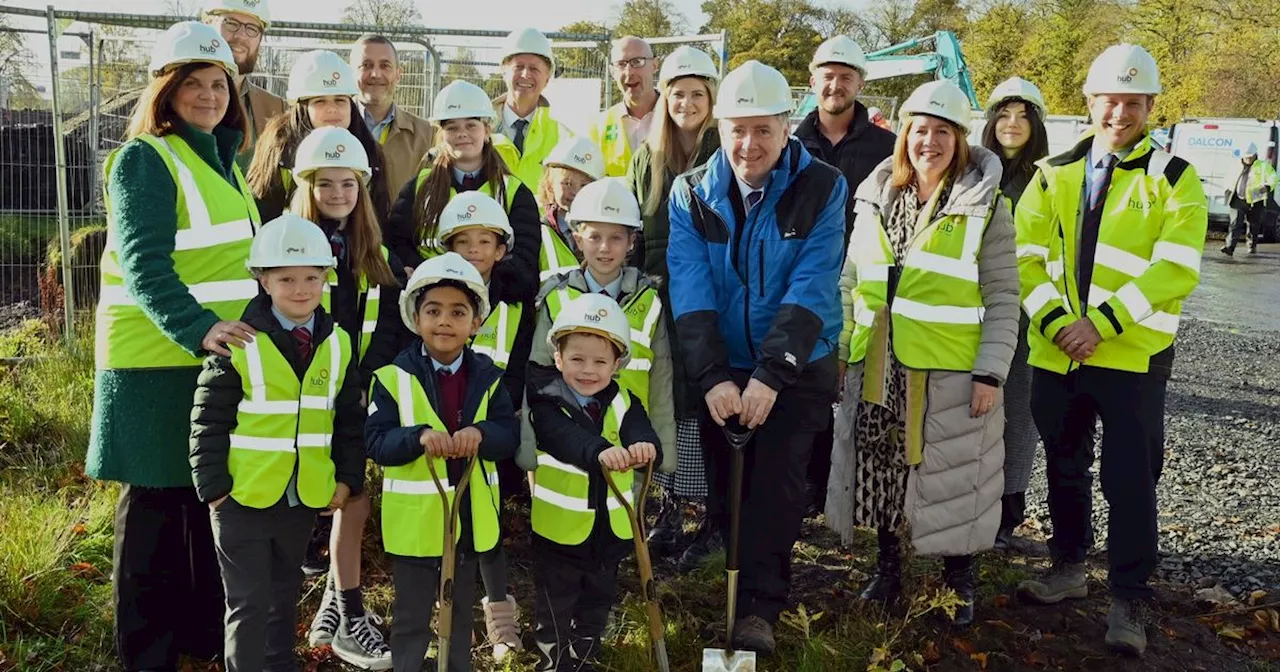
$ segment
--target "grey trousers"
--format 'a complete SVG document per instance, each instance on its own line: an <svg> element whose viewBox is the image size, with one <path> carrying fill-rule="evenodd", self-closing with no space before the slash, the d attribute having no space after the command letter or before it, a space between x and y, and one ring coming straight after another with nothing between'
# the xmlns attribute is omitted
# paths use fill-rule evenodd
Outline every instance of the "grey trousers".
<svg viewBox="0 0 1280 672"><path fill-rule="evenodd" d="M211 515L212 528L226 597L225 628L225 662L227 672L294 672L298 668L292 656L296 638L297 602L303 578L300 568L317 510L305 507L290 507L285 499L266 509L247 508L229 497Z"/></svg>
<svg viewBox="0 0 1280 672"><path fill-rule="evenodd" d="M1032 473L1040 437L1031 412L1031 390L1032 368L1028 363L1029 349L1027 338L1028 321L1024 312L1020 318L1019 340L1016 345L1014 355L1004 388L1004 395L1006 423L1004 431L1005 455L1004 470L1004 495L1023 493L1027 491Z"/></svg>
<svg viewBox="0 0 1280 672"><path fill-rule="evenodd" d="M394 560L393 578L394 594L390 644L395 672L421 672L433 635L431 622L438 595L441 570L439 558L404 558L396 556ZM477 557L473 554L464 555L460 553L453 582L453 624L447 672L469 672L472 668L471 648L474 623L473 611L476 598ZM444 672L438 661L435 669Z"/></svg>

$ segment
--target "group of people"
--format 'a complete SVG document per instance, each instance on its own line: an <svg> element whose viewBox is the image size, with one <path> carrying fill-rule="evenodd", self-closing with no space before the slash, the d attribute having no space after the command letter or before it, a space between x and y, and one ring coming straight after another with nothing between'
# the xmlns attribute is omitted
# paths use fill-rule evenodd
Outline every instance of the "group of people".
<svg viewBox="0 0 1280 672"><path fill-rule="evenodd" d="M1164 397L1182 300L1196 285L1208 210L1193 167L1153 147L1144 126L1161 86L1155 62L1140 46L1114 45L1096 59L1083 88L1095 127L1068 152L1048 157L1044 99L1032 83L1014 77L992 92L982 145L968 144L972 110L964 93L944 80L922 85L899 107L896 137L857 100L867 74L864 50L845 35L824 41L809 65L818 108L791 130L791 87L775 68L750 60L723 77L707 53L684 46L660 61L639 37L615 41L610 64L623 97L585 137L562 127L542 93L556 70L550 42L534 28L511 32L500 56L507 92L495 100L461 79L440 90L425 121L394 104L400 69L392 41L363 35L345 59L323 50L298 57L283 100L247 81L270 20L266 0L211 0L200 22L178 22L157 41L127 142L105 162L109 239L102 260L89 475L120 482L113 571L116 647L125 670L176 670L181 655L224 660L228 670L293 670L296 611L310 539L321 539L325 590L307 638L363 669L423 670L438 601L453 624L437 669L469 671L478 573L488 646L498 662L522 648L520 603L510 590L502 541L508 497L528 493L533 547L533 637L542 670L593 670L633 535L624 504L644 496L636 470L656 476L661 510L647 541L659 555L685 547L678 566L693 569L728 532L731 440L745 435L738 621L727 625L736 647L769 654L790 587L791 553L817 485L828 525L847 540L858 526L877 530L878 568L860 598L889 604L901 595L904 547L943 558L943 579L963 600L955 625L974 621L974 554L992 548L1054 557L1051 572L1018 588L1027 599L1045 603L1086 596L1095 423L1102 418L1102 483L1110 508L1110 646L1140 655L1156 557L1156 486L1162 462ZM394 570L390 642L362 601L361 545L372 508L366 474L380 478L382 543ZM1017 535L1038 440L1045 441L1053 535L1047 549Z"/></svg>

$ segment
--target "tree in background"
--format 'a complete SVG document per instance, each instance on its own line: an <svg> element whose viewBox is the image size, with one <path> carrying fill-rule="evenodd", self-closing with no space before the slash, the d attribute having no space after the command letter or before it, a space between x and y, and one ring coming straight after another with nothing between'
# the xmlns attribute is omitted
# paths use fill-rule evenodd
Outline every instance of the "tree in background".
<svg viewBox="0 0 1280 672"><path fill-rule="evenodd" d="M0 15L0 104L0 109L51 109L51 102L42 97L36 84L29 79L29 74L38 71L34 54L27 48L23 34L11 30L8 15Z"/></svg>
<svg viewBox="0 0 1280 672"><path fill-rule="evenodd" d="M626 0L615 9L612 32L615 36L632 35L643 37L664 37L683 34L688 31L688 20L670 0Z"/></svg>
<svg viewBox="0 0 1280 672"><path fill-rule="evenodd" d="M793 87L806 86L809 78L808 65L814 51L825 38L818 31L819 21L827 17L824 10L806 0L705 0L700 8L708 17L700 32L709 33L727 30L729 38L730 69L754 59L778 69Z"/></svg>
<svg viewBox="0 0 1280 672"><path fill-rule="evenodd" d="M375 26L384 30L390 30L422 23L422 17L413 0L351 0L343 10L342 23L354 25L364 25Z"/></svg>

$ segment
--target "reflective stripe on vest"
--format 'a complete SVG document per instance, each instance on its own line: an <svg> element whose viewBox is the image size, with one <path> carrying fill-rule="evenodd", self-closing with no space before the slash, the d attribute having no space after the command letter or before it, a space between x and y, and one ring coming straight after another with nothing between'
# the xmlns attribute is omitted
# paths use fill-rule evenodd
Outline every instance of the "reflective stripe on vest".
<svg viewBox="0 0 1280 672"><path fill-rule="evenodd" d="M591 501L590 475L577 467L563 462L538 449L531 517L533 530L539 535L556 543L573 546L584 543L593 529L596 512ZM622 445L619 434L621 423L629 407L629 396L625 386L620 388L604 414L602 436L613 446ZM620 539L627 540L633 537L627 513L611 494L605 493L611 531ZM614 481L629 504L633 503L633 471L614 474Z"/></svg>
<svg viewBox="0 0 1280 672"><path fill-rule="evenodd" d="M543 162L560 141L560 125L551 115L549 107L539 105L533 114L530 125L526 129L523 151L517 149L511 139L502 134L491 134L491 141L494 147L507 164L509 170L524 184L534 189L540 184L543 170Z"/></svg>
<svg viewBox="0 0 1280 672"><path fill-rule="evenodd" d="M336 328L315 350L308 368L300 380L289 362L266 334L246 343L245 348L231 347L231 362L241 379L243 397L237 409L236 424L229 438L228 468L233 484L230 496L243 506L261 509L271 507L282 498L297 466L297 493L302 503L311 509L328 507L336 488L335 466L330 456L336 400L351 358L350 339L344 331Z"/></svg>
<svg viewBox="0 0 1280 672"><path fill-rule="evenodd" d="M499 301L470 343L473 351L487 355L501 368L505 370L508 366L518 330L523 308L521 304L511 304Z"/></svg>
<svg viewBox="0 0 1280 672"><path fill-rule="evenodd" d="M544 223L541 227L541 243L539 257L540 280L545 281L551 277L577 269L581 267L579 260L557 232L552 230L552 225Z"/></svg>
<svg viewBox="0 0 1280 672"><path fill-rule="evenodd" d="M424 455L406 465L385 467L381 518L385 551L392 554L410 557L441 557L443 550L444 508ZM488 551L497 544L500 499L495 463L481 459L472 473L468 486L473 546L478 553ZM426 426L437 431L445 431L446 426L432 407L420 382L415 376L393 364L377 369L374 375L398 404L401 427ZM502 380L498 380L486 391L474 416L464 424L471 425L486 420L490 399ZM455 483L450 480L446 459L433 458L436 471L452 504Z"/></svg>
<svg viewBox="0 0 1280 672"><path fill-rule="evenodd" d="M162 137L143 135L135 138L153 148L164 162L175 184L177 230L174 237L173 270L194 300L223 320L238 320L249 300L258 295L258 284L245 267L253 234L260 221L255 201L238 167L233 167L234 187L215 171L180 137L172 134ZM161 332L139 306L126 287L119 259L119 232L106 186L103 197L107 207L108 234L100 265L101 290L96 313L95 362L98 369L134 369L188 367L199 366L203 358L191 355ZM118 150L109 155L104 166L104 184L109 177Z"/></svg>
<svg viewBox="0 0 1280 672"><path fill-rule="evenodd" d="M904 365L914 369L972 371L981 339L981 328L984 312L981 290L978 283L978 256L983 234L992 214L991 210L984 216L945 215L936 219L914 235L904 258L891 308L893 353ZM858 201L854 208L858 216L851 242L858 280L853 292L855 322L850 347L850 363L859 362L865 357L875 313L887 303L889 269L897 264L878 209L866 201Z"/></svg>
<svg viewBox="0 0 1280 672"><path fill-rule="evenodd" d="M377 285L370 287L367 278L362 276L358 281L356 304L358 308L362 297L364 298L364 309L359 317L360 323L356 346L357 362L362 361L369 347L377 325L381 295L381 287ZM336 269L330 269L327 282L323 290L321 301L321 306L332 314L330 293L339 284L339 277ZM384 260L388 260L390 254L384 245L381 249Z"/></svg>
<svg viewBox="0 0 1280 672"><path fill-rule="evenodd" d="M632 152L623 119L627 112L626 103L618 103L605 111L602 125L592 126L590 137L603 151L606 176L621 177L627 174L631 162Z"/></svg>
<svg viewBox="0 0 1280 672"><path fill-rule="evenodd" d="M653 365L654 354L652 345L662 310L662 304L657 291L650 286L627 297L621 305L627 317L630 328L631 357L626 366L618 375L620 383L639 397L647 411L649 407L649 374ZM564 303L581 295L581 291L568 286L563 286L545 296L547 308L553 323Z"/></svg>
<svg viewBox="0 0 1280 672"><path fill-rule="evenodd" d="M429 240L419 241L418 246L419 252L425 260L441 255L448 251L438 239L433 238ZM515 194L521 183L519 179L511 175L506 175L504 179L505 210L510 213ZM418 173L415 184L415 201L431 172L431 169L424 169ZM487 181L477 190L495 199L493 186ZM455 187L451 186L449 194L450 201L459 194Z"/></svg>

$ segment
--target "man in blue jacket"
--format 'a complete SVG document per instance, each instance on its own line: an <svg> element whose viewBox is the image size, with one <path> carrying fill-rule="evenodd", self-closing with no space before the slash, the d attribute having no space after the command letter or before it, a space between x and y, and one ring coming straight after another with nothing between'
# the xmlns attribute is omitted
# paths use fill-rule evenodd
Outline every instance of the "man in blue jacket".
<svg viewBox="0 0 1280 672"><path fill-rule="evenodd" d="M778 70L750 60L724 78L715 106L722 146L706 164L677 178L669 203L671 227L668 255L672 308L689 375L703 388L707 410L701 428L711 495L708 499L711 515L725 527L730 448L721 428L735 420L756 432L746 451L743 492L739 618L732 628L736 647L770 654L774 651L773 627L788 598L791 550L798 536L806 504L806 469L816 434L827 424L837 392L836 346L842 322L838 287L848 185L838 170L813 158L787 131L791 101L788 83Z"/></svg>

